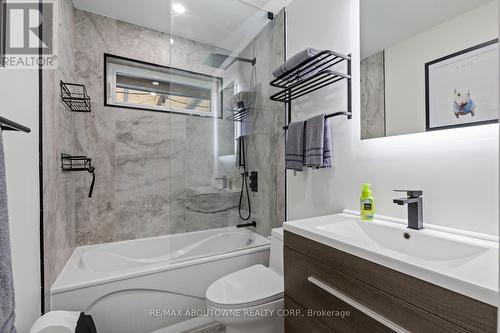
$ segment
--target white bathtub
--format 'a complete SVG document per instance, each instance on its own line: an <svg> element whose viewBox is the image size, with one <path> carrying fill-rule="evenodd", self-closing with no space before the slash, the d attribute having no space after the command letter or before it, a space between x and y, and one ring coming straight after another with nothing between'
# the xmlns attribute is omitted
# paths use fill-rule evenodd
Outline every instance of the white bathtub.
<svg viewBox="0 0 500 333"><path fill-rule="evenodd" d="M225 228L89 246L77 247L51 289L51 310L62 310L83 311L93 316L99 333L160 333L189 331L208 324L212 321L207 317L188 314L186 310L205 309L205 291L213 281L231 272L256 264L268 265L270 244L269 240L246 229Z"/></svg>

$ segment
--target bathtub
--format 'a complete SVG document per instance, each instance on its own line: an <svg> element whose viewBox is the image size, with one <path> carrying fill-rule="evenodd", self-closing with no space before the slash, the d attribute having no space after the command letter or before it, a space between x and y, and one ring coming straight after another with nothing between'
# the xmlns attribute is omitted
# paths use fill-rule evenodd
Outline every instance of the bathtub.
<svg viewBox="0 0 500 333"><path fill-rule="evenodd" d="M60 310L83 311L93 316L99 333L155 333L186 332L210 325L213 321L202 312L205 308L205 291L212 282L227 274L255 264L268 265L270 244L268 239L248 230L231 227L225 228L102 244L76 248L50 290L51 310Z"/></svg>

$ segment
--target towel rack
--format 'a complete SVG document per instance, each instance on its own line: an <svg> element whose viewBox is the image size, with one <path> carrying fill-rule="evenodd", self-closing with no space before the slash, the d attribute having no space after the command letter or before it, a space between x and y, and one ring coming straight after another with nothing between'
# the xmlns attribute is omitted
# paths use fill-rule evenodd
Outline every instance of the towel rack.
<svg viewBox="0 0 500 333"><path fill-rule="evenodd" d="M347 116L347 119L352 119L352 83L351 64L352 60L351 55L345 55L329 50L325 50L320 52L316 55L304 61L295 67L270 82L270 85L280 89L277 93L273 94L270 98L271 100L285 103L286 107L286 125L282 129L287 130L288 126L291 122L292 108L292 101L335 83L346 80L347 84L347 111L337 112L326 115L326 118L341 116ZM285 171L285 221L288 221L287 197L287 174ZM345 73L333 69L344 63L348 65Z"/></svg>
<svg viewBox="0 0 500 333"><path fill-rule="evenodd" d="M13 131L19 131L27 133L31 133L31 129L6 118L0 116L0 127L2 130Z"/></svg>
<svg viewBox="0 0 500 333"><path fill-rule="evenodd" d="M352 118L352 114L349 112L335 112L337 113L333 113L325 115L325 118L329 118L339 116L347 116L348 119L350 119ZM288 129L288 125L286 126L284 126L283 129L286 130Z"/></svg>
<svg viewBox="0 0 500 333"><path fill-rule="evenodd" d="M325 50L320 52L316 55L304 61L295 67L279 76L279 77L270 82L270 85L282 89L270 97L271 100L287 103L291 101L339 81L346 79L348 82L348 89L351 89L351 56L342 54L329 50ZM347 61L347 74L331 69L335 66L343 63Z"/></svg>
<svg viewBox="0 0 500 333"><path fill-rule="evenodd" d="M337 82L347 80L347 93L348 103L346 112L336 112L325 116L328 118L337 116L346 115L348 119L352 119L352 107L351 56L342 54L329 50L325 50L320 52L316 55L306 60L277 78L270 82L271 86L281 89L270 97L271 100L285 103L287 107L287 124L291 123L291 101ZM347 69L346 73L331 69L343 63L347 63ZM287 126L283 127L286 131Z"/></svg>

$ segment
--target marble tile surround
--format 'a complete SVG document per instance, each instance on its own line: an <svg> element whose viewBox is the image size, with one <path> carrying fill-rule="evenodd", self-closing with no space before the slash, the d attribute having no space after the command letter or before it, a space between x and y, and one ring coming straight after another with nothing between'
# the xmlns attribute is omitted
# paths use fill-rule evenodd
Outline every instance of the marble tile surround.
<svg viewBox="0 0 500 333"><path fill-rule="evenodd" d="M386 132L385 117L385 95L384 50L361 61L361 138L366 139L384 137Z"/></svg>
<svg viewBox="0 0 500 333"><path fill-rule="evenodd" d="M59 100L59 81L75 81L74 58L74 19L73 6L71 0L60 0L54 8L58 10L59 24L69 28L59 29L58 40L58 56L59 68L52 70L44 70L42 74L42 94L43 105L42 124L43 150L42 154L43 172L43 210L44 244L45 308L50 309L50 301L49 294L50 288L65 264L76 244L76 203L75 190L77 175L73 173L62 173L60 163L60 153L73 153L76 149L75 130L75 123L73 115Z"/></svg>

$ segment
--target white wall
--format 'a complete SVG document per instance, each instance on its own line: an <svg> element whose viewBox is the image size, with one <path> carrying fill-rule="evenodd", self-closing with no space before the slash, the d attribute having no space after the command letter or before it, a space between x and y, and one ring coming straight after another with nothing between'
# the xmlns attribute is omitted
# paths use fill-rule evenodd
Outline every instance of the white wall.
<svg viewBox="0 0 500 333"><path fill-rule="evenodd" d="M491 2L475 9L390 47L385 50L385 92L387 135L398 135L425 131L425 73L423 69L426 63L459 51L498 38L498 28L497 1Z"/></svg>
<svg viewBox="0 0 500 333"><path fill-rule="evenodd" d="M500 332L500 307L497 312L497 332ZM497 14L498 12L498 17L500 18L500 6L498 6L498 0L497 1L497 5L498 9ZM498 21L498 29L500 35L500 19ZM500 265L500 255L499 257L499 267ZM500 278L499 280L499 290L500 288ZM498 203L500 207L500 201L496 202ZM499 75L499 81L500 79L500 73L498 73ZM500 294L499 296L499 304L500 302ZM500 188L500 183L498 183L498 184ZM500 223L500 218L498 222ZM499 90L499 94L500 96L500 92ZM500 135L499 138L500 140ZM500 248L499 251L500 253ZM499 60L500 62L500 59Z"/></svg>
<svg viewBox="0 0 500 333"><path fill-rule="evenodd" d="M358 210L360 190L362 182L372 182L377 213L402 218L406 218L406 208L394 205L391 200L398 195L391 191L396 188L409 189L420 189L424 191L424 222L491 234L498 234L498 124L489 125L360 141L359 114L360 110L359 63L360 56L359 43L359 0L294 0L288 8L288 55L308 46L327 48L346 53L353 52L353 119L337 118L331 121L334 147L334 167L330 169L309 170L294 177L293 172L288 172L288 199L289 219L323 215L339 212L344 208ZM328 87L293 105L293 119L302 119L321 112L329 113L346 107L344 88ZM349 22L352 9L352 23Z"/></svg>
<svg viewBox="0 0 500 333"><path fill-rule="evenodd" d="M40 281L39 248L39 186L38 167L39 163L38 144L38 70L29 70L5 69L0 71L0 115L15 121L31 128L32 132L28 134L24 133L7 131L3 132L6 163L10 228L16 308L16 326L19 333L29 332L31 325L40 315Z"/></svg>

